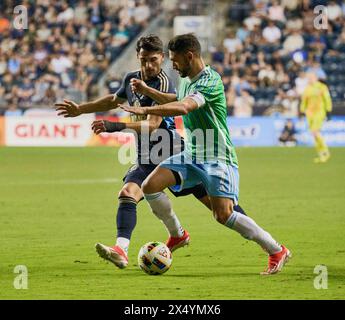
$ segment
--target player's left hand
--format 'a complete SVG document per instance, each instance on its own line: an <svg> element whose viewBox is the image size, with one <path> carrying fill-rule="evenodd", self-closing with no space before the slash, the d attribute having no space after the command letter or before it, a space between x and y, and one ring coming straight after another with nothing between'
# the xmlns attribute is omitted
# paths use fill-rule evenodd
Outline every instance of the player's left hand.
<svg viewBox="0 0 345 320"><path fill-rule="evenodd" d="M117 106L119 107L125 111L133 114L140 115L146 115L146 108L144 107L133 107L125 105L118 104L120 105Z"/></svg>
<svg viewBox="0 0 345 320"><path fill-rule="evenodd" d="M73 101L72 101L65 99L64 98L63 102L57 103L55 105L57 113L58 112L57 116L62 116L66 118L69 117L76 117L82 114L81 110L79 105Z"/></svg>
<svg viewBox="0 0 345 320"><path fill-rule="evenodd" d="M92 123L91 127L94 133L98 135L99 134L103 132L105 132L107 131L106 127L105 122L104 120L96 120Z"/></svg>
<svg viewBox="0 0 345 320"><path fill-rule="evenodd" d="M140 93L141 94L146 95L146 94L148 87L146 83L142 80L133 78L133 79L130 80L130 85L132 92L136 93Z"/></svg>

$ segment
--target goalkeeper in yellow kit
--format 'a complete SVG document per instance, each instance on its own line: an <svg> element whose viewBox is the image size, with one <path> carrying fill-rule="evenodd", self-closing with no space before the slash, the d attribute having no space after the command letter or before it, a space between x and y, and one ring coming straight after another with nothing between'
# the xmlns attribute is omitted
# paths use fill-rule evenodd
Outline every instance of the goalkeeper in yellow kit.
<svg viewBox="0 0 345 320"><path fill-rule="evenodd" d="M309 83L303 93L301 102L300 111L306 115L307 120L309 128L314 138L315 144L316 149L318 154L318 157L314 159L314 162L319 163L323 163L327 161L330 157L330 153L327 145L325 141L320 132L323 123L327 116L327 113L331 112L332 108L332 103L330 94L327 86L323 83L319 81L315 73L308 73L307 75Z"/></svg>

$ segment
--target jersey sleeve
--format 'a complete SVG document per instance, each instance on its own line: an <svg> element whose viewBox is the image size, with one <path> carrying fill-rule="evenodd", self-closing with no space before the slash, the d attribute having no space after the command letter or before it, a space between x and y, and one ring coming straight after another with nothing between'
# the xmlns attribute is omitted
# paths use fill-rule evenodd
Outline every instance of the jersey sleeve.
<svg viewBox="0 0 345 320"><path fill-rule="evenodd" d="M173 83L169 77L164 73L162 73L158 76L159 80L159 81L156 87L154 88L163 93L167 93L176 94L176 89ZM152 102L152 106L157 105L158 103L154 101Z"/></svg>
<svg viewBox="0 0 345 320"><path fill-rule="evenodd" d="M194 100L197 104L199 108L204 106L206 104L212 105L213 102L221 95L224 90L224 86L220 77L214 77L206 76L208 77L203 77L199 79L194 91L186 97Z"/></svg>
<svg viewBox="0 0 345 320"><path fill-rule="evenodd" d="M330 93L328 87L325 85L324 84L322 97L324 101L325 111L327 112L331 112L332 110L332 102Z"/></svg>
<svg viewBox="0 0 345 320"><path fill-rule="evenodd" d="M173 82L169 79L169 84L167 93L176 94L177 94L176 88Z"/></svg>
<svg viewBox="0 0 345 320"><path fill-rule="evenodd" d="M129 74L126 74L122 81L120 88L119 88L115 94L118 97L124 99L128 99L126 92L126 87L128 83L129 79Z"/></svg>
<svg viewBox="0 0 345 320"><path fill-rule="evenodd" d="M157 77L159 77L159 81L160 80L157 88L156 89L164 93L176 93L176 90L173 83L169 77L164 73L162 73Z"/></svg>

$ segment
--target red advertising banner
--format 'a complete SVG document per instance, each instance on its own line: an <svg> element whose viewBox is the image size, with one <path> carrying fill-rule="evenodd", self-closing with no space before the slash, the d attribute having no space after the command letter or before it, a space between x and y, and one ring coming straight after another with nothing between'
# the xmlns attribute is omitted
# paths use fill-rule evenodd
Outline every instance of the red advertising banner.
<svg viewBox="0 0 345 320"><path fill-rule="evenodd" d="M5 143L5 119L4 117L0 117L0 146L4 145Z"/></svg>

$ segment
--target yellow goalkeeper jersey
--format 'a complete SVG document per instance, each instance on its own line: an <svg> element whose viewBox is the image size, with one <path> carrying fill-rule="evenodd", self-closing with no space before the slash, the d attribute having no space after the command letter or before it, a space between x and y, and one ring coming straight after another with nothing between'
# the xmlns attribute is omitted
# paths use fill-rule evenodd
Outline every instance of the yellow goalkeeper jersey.
<svg viewBox="0 0 345 320"><path fill-rule="evenodd" d="M330 94L327 86L321 82L318 81L313 84L308 85L304 91L302 95L302 99L300 108L301 112L306 114L307 117L324 117L327 112L331 112L332 108L332 103Z"/></svg>

